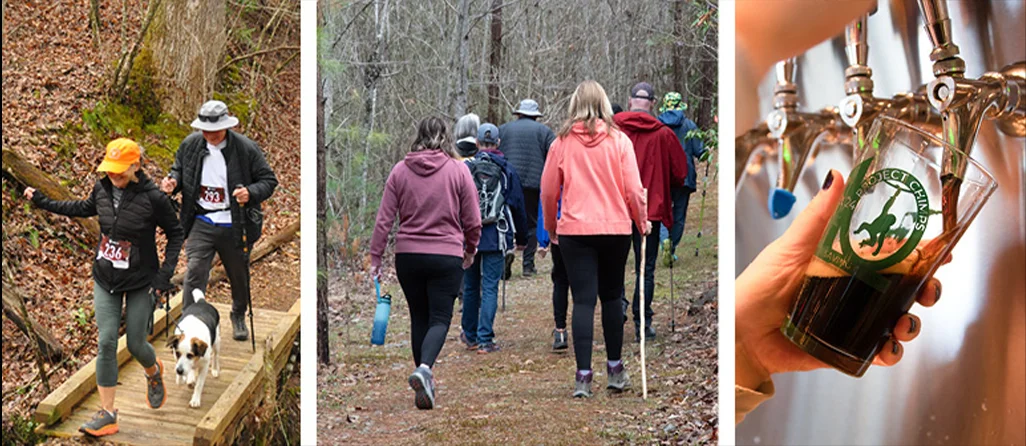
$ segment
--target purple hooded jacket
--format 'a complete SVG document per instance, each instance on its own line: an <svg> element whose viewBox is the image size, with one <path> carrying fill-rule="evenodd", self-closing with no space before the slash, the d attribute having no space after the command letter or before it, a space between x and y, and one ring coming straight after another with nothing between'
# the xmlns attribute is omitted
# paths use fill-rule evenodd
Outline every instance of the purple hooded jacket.
<svg viewBox="0 0 1026 446"><path fill-rule="evenodd" d="M482 228L477 191L468 169L459 161L438 150L424 150L409 153L404 160L395 165L387 179L377 216L371 244L371 265L379 268L395 218L399 216L399 229L396 238L395 253L437 254L463 257L463 253L472 253L476 251Z"/></svg>

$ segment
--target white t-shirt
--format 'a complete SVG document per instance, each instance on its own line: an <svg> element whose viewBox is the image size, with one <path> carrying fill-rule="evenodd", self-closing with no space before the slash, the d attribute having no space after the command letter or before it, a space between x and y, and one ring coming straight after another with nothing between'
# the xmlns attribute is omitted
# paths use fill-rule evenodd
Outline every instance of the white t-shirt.
<svg viewBox="0 0 1026 446"><path fill-rule="evenodd" d="M228 145L226 140L215 146L207 143L208 155L204 159L202 169L200 188L198 195L197 204L205 210L222 210L217 212L211 212L204 215L216 224L231 224L230 201L231 190L228 184L226 161L221 151Z"/></svg>

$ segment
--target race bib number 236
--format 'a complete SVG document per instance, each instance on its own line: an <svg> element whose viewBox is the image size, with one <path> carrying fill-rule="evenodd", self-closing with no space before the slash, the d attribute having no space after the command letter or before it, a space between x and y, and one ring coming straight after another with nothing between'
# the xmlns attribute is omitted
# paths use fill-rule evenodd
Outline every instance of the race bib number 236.
<svg viewBox="0 0 1026 446"><path fill-rule="evenodd" d="M106 234L102 238L98 252L97 259L105 259L111 262L115 269L128 269L130 265L129 258L130 260L131 243L127 241L121 241L111 240Z"/></svg>

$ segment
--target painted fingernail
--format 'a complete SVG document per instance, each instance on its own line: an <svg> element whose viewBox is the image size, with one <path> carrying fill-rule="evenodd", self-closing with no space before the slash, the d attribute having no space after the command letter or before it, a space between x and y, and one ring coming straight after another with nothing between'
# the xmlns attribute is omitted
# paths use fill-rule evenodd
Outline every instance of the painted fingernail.
<svg viewBox="0 0 1026 446"><path fill-rule="evenodd" d="M917 320L915 318L909 317L910 324L908 332L910 334L912 334L916 332L918 328L917 324Z"/></svg>
<svg viewBox="0 0 1026 446"><path fill-rule="evenodd" d="M892 341L892 354L894 355L898 355L900 351L900 345L897 341L893 340Z"/></svg>
<svg viewBox="0 0 1026 446"><path fill-rule="evenodd" d="M832 184L834 180L834 178L833 171L830 171L823 184L822 187L823 190L827 190Z"/></svg>

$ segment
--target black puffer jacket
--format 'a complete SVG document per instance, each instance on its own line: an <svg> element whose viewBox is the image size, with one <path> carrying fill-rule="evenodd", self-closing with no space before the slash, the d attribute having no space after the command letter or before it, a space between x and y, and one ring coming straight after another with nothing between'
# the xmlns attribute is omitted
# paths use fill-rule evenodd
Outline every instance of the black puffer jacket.
<svg viewBox="0 0 1026 446"><path fill-rule="evenodd" d="M250 201L245 207L249 244L255 243L262 233L263 218L261 203L270 197L278 184L276 177L267 162L262 151L255 142L240 134L228 130L226 135L227 145L222 151L226 161L229 192L238 184L244 184L249 191ZM182 192L182 198L180 215L183 228L187 235L195 223L198 193L202 177L203 160L209 153L206 141L199 131L185 138L180 145L169 175L177 181L175 192ZM232 198L230 204L233 231L237 246L242 247L241 223L243 219L242 207Z"/></svg>
<svg viewBox="0 0 1026 446"><path fill-rule="evenodd" d="M523 188L540 189L540 180L550 146L555 141L555 135L547 126L528 117L522 117L516 120L504 124L499 128L500 144L498 149L502 152L521 178Z"/></svg>
<svg viewBox="0 0 1026 446"><path fill-rule="evenodd" d="M151 287L161 290L171 289L170 283L183 243L185 234L176 215L171 200L140 170L137 182L130 183L124 190L119 207L115 209L113 203L113 183L106 177L96 182L90 196L86 200L54 201L37 190L32 198L33 203L41 209L71 217L89 217L98 215L102 237L94 252L93 277L96 283L113 294ZM115 241L125 241L131 243L128 269L116 269L110 260L96 258L105 237ZM159 262L155 238L157 226L163 229L168 241L163 264Z"/></svg>

